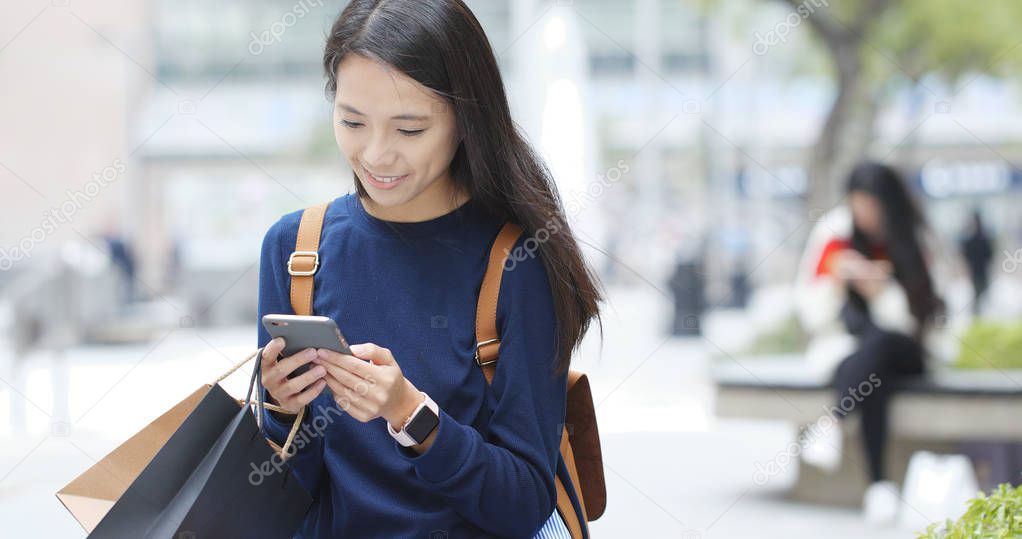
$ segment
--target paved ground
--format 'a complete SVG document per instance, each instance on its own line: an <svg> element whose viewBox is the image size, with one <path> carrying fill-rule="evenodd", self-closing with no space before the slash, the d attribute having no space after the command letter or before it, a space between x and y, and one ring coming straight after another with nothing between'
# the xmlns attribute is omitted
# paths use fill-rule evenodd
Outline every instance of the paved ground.
<svg viewBox="0 0 1022 539"><path fill-rule="evenodd" d="M591 526L594 537L701 538L899 538L915 536L910 530L872 529L861 520L857 511L792 504L782 494L794 479L794 468L759 487L753 481L754 462L770 460L792 440L793 425L713 420L713 391L707 375L708 352L717 346L702 339L667 339L664 333L666 300L655 291L646 289L613 290L604 322L605 335L601 354L598 329L592 330L576 366L589 372L593 385L603 439L609 498L607 514ZM200 332L186 328L173 331L161 341L142 346L81 348L73 351L60 369L48 357L34 357L19 389L34 405L14 396L14 402L24 403L28 433L14 435L9 420L10 389L0 390L0 515L4 537L85 537L82 531L52 494L66 482L204 381L211 380L254 345L254 332L246 328ZM66 413L52 403L53 383L67 387ZM239 395L245 383L237 377L230 382ZM743 327L734 326L735 339Z"/></svg>

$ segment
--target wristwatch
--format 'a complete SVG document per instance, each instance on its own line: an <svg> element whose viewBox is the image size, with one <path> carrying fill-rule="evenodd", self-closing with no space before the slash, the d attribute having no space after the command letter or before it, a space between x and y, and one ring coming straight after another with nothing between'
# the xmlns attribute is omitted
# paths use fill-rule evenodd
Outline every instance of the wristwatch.
<svg viewBox="0 0 1022 539"><path fill-rule="evenodd" d="M399 431L394 431L389 422L386 422L388 433L404 447L409 447L423 443L439 424L439 410L437 404L424 392L419 391L425 399L419 404Z"/></svg>

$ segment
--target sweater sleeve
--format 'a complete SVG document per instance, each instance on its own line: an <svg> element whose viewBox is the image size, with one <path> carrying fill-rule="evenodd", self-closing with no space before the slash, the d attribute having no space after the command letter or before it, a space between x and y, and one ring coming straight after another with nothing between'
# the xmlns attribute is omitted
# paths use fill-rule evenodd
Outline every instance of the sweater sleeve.
<svg viewBox="0 0 1022 539"><path fill-rule="evenodd" d="M418 478L429 485L465 518L486 531L503 536L528 538L533 536L553 512L556 503L555 476L559 457L559 444L565 415L567 374L554 376L553 362L555 354L556 320L551 290L542 260L521 247L524 235L511 253L523 255L505 265L498 302L497 327L501 340L500 353L491 387L496 403L485 436L472 427L459 423L441 408L438 431L431 446L421 455L394 442L395 451L412 464Z"/></svg>
<svg viewBox="0 0 1022 539"><path fill-rule="evenodd" d="M297 233L297 220L293 225L286 216L271 227L264 237L260 259L257 334L259 348L268 344L270 337L260 321L265 314L294 314L290 301L290 285L286 267L286 260L293 248L284 249L284 241L293 246ZM315 432L305 425L310 423L313 415L312 406L307 406L303 421L303 426L293 443L293 455L288 461L295 476L311 495L316 496L324 470L323 442L321 436L309 436L302 433ZM282 447L292 426L291 422L281 422L270 413L263 412L263 435ZM268 402L268 392L263 388L263 399Z"/></svg>

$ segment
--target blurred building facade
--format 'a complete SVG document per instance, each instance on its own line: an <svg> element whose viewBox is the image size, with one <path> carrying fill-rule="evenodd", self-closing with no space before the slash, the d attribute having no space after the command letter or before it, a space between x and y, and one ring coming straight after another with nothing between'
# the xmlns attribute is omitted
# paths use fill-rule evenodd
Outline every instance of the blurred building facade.
<svg viewBox="0 0 1022 539"><path fill-rule="evenodd" d="M4 183L17 180L11 173L22 162L46 162L54 168L30 179L41 191L59 193L88 179L81 170L101 171L118 159L125 163L124 180L77 222L82 234L101 229L111 217L138 257L138 277L150 294L159 293L188 306L197 323L245 322L255 312L255 264L263 232L276 216L352 190L350 171L333 143L329 106L323 95L320 53L330 24L344 3L306 0L284 5L264 0L223 6L196 1L152 0L99 12L77 6L51 8L12 46L34 46L48 40L34 32L62 36L50 45L55 55L64 43L88 47L66 59L69 80L24 77L0 107L18 128L1 134L14 158ZM751 285L789 281L805 235L808 209L801 198L808 184L804 165L834 91L812 55L810 28L794 28L789 41L758 55L755 46L758 26L782 20L787 13L781 3L728 0L709 10L699 3L666 0L588 0L566 3L535 0L471 0L502 66L516 114L534 142L541 138L527 85L535 72L529 44L542 41L545 22L555 15L567 16L583 42L581 99L591 143L581 190L563 193L570 213L595 214L581 234L612 257L595 252L594 264L612 278L665 283L678 258L702 260L712 296L726 297L736 274L751 273ZM983 78L972 84L951 103L906 89L878 121L873 155L890 158L907 168L941 235L952 238L975 205L985 209L988 224L1005 245L1019 245L1022 217L1012 210L1019 206L1022 173L1012 164L1021 117L1017 89L1010 82ZM53 110L71 103L52 98L58 87L99 94L109 110ZM30 222L44 203L23 184L14 222ZM0 71L22 73L39 71L21 63L0 64ZM71 125L74 135L62 139L59 130L46 129L47 117L52 125ZM53 133L55 143L47 149L26 143ZM3 231L4 245L15 245L25 232ZM598 197L585 193L586 185L601 181L607 186ZM65 148L70 159L54 159L49 153ZM22 128L41 130L24 138Z"/></svg>

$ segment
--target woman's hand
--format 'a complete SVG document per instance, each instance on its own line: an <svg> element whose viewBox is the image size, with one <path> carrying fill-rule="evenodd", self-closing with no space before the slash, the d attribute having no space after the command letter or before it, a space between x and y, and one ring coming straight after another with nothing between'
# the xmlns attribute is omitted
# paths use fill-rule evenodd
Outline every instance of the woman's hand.
<svg viewBox="0 0 1022 539"><path fill-rule="evenodd" d="M338 406L358 420L364 423L383 416L395 430L400 430L404 422L423 399L422 395L404 376L390 350L371 343L351 345L352 356L325 349L318 349L318 356L313 362L326 368L326 382L330 387Z"/></svg>
<svg viewBox="0 0 1022 539"><path fill-rule="evenodd" d="M316 357L316 349L310 348L280 360L276 359L285 346L285 340L280 336L269 342L263 349L261 371L262 382L269 394L286 413L295 414L317 397L327 384L324 378L326 370L321 366L314 365L303 374L292 379L286 377L297 368L310 362Z"/></svg>
<svg viewBox="0 0 1022 539"><path fill-rule="evenodd" d="M891 277L893 269L889 261L873 261L866 258L857 251L846 249L840 253L836 261L836 274L843 281L868 298L872 297L881 291Z"/></svg>

